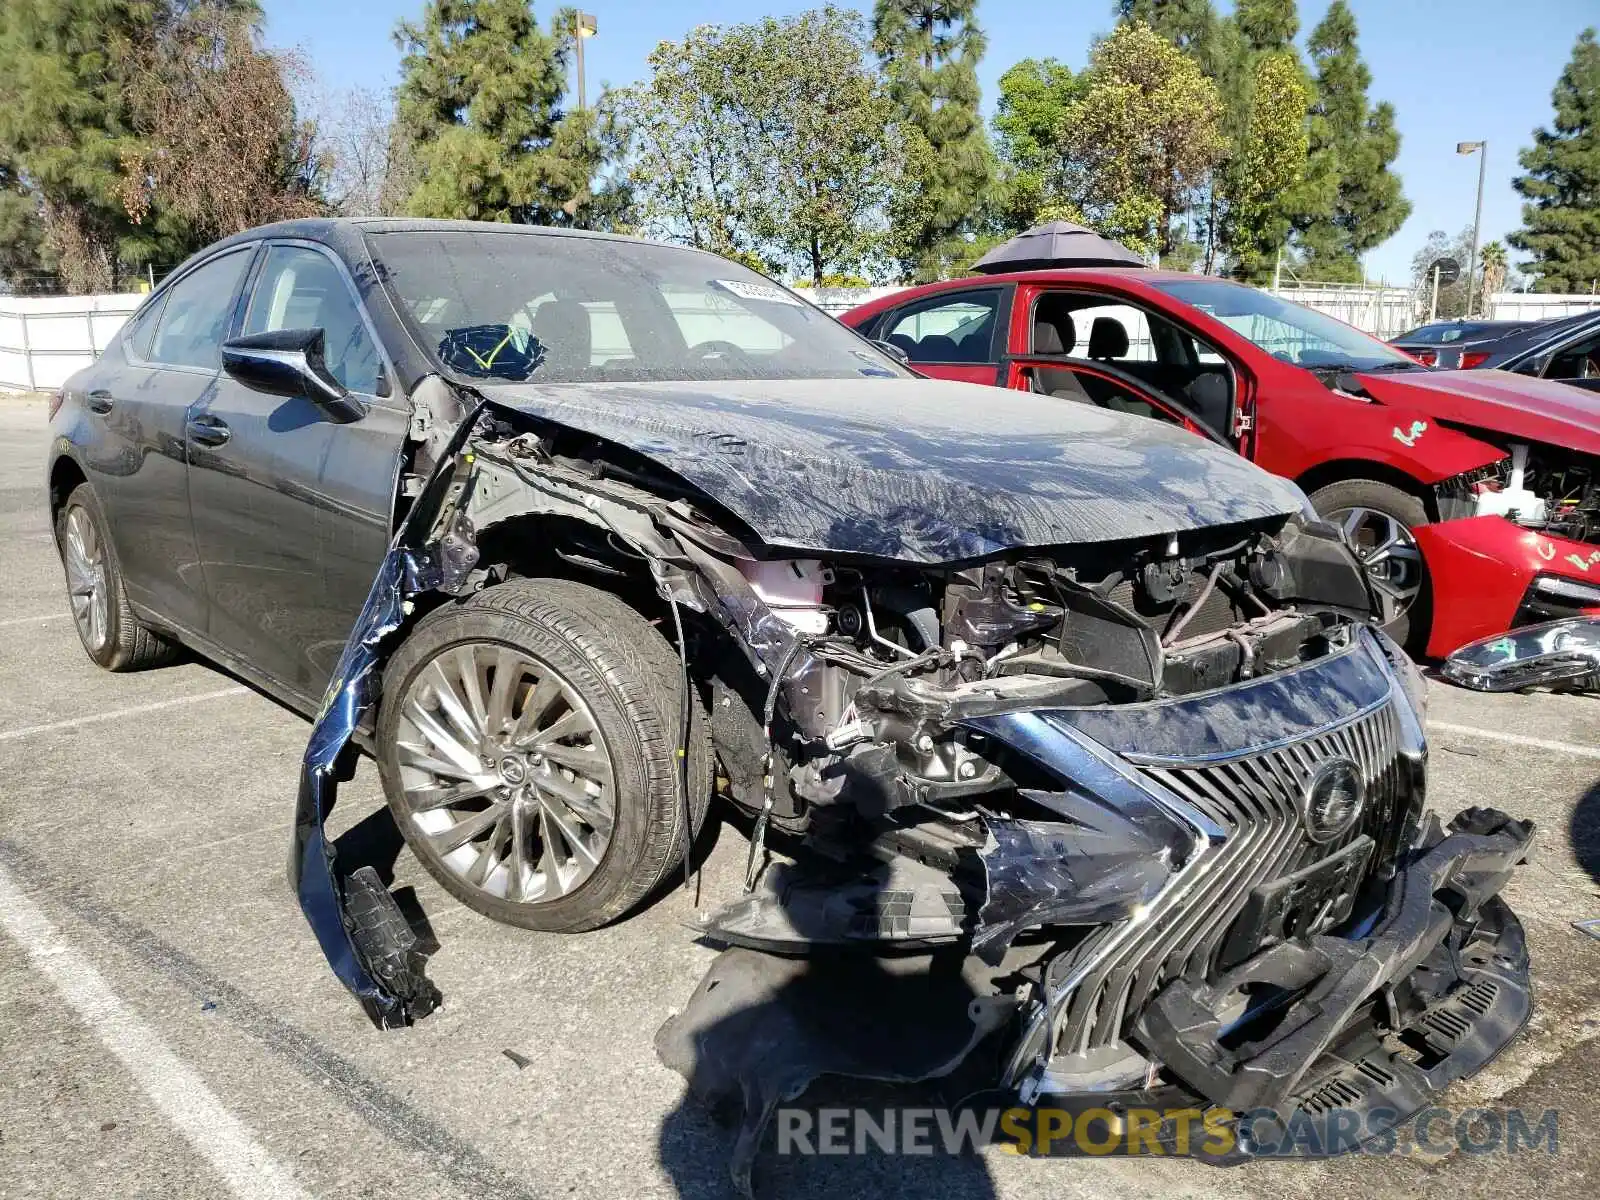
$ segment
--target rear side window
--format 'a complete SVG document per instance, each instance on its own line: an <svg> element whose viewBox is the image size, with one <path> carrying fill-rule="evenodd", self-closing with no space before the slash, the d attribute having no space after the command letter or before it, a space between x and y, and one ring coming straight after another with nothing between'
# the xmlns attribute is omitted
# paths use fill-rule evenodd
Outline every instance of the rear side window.
<svg viewBox="0 0 1600 1200"><path fill-rule="evenodd" d="M942 296L896 312L885 322L882 340L899 347L913 363L964 363L985 364L999 362L993 350L994 337L1001 297L1000 290L985 290Z"/></svg>
<svg viewBox="0 0 1600 1200"><path fill-rule="evenodd" d="M144 360L149 358L151 340L155 330L157 321L164 306L165 295L153 299L142 306L125 327L122 333L123 346L135 359Z"/></svg>
<svg viewBox="0 0 1600 1200"><path fill-rule="evenodd" d="M179 280L169 291L148 355L151 360L162 364L216 369L220 367L220 345L227 335L235 294L253 253L250 248L242 248L208 262Z"/></svg>
<svg viewBox="0 0 1600 1200"><path fill-rule="evenodd" d="M381 362L376 346L365 325L358 305L343 275L327 256L305 247L271 245L253 293L243 332L247 334L318 328L324 330L325 360L332 375L349 390L372 395L380 392Z"/></svg>

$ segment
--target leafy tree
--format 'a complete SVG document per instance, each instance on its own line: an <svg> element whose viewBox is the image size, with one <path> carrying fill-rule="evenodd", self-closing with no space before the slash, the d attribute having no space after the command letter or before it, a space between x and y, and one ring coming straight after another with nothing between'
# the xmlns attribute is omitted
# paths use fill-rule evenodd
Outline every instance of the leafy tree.
<svg viewBox="0 0 1600 1200"><path fill-rule="evenodd" d="M1204 77L1194 62L1145 24L1124 24L1095 46L1082 80L1083 91L1065 112L1058 140L1064 163L1063 200L1085 215L1096 228L1138 249L1170 254L1177 244L1172 218L1188 206L1196 188L1221 157L1226 146L1221 132L1222 102L1215 86Z"/></svg>
<svg viewBox="0 0 1600 1200"><path fill-rule="evenodd" d="M1068 67L1053 58L1018 61L1001 76L996 114L992 121L996 152L1001 166L997 202L1002 226L1011 234L1038 223L1038 215L1052 193L1058 193L1063 185L1059 139L1067 109L1082 94L1081 82Z"/></svg>
<svg viewBox="0 0 1600 1200"><path fill-rule="evenodd" d="M1551 128L1540 128L1534 132L1534 145L1520 152L1520 163L1525 173L1512 182L1525 201L1522 212L1524 228L1509 236L1510 244L1534 256L1526 268L1534 277L1534 290L1545 292L1589 291L1600 276L1600 47L1592 28L1582 32L1552 94L1556 117Z"/></svg>
<svg viewBox="0 0 1600 1200"><path fill-rule="evenodd" d="M892 251L884 215L897 203L910 212L916 199L897 195L897 184L917 170L917 130L892 130L893 104L866 60L867 45L857 15L830 7L791 17L730 26L700 26L680 42L663 42L650 54L651 80L617 95L618 112L632 133L632 179L643 223L652 233L733 257L774 273L796 270L817 283L832 274L857 273Z"/></svg>
<svg viewBox="0 0 1600 1200"><path fill-rule="evenodd" d="M1167 2L1168 35L1199 63L1218 88L1223 104L1221 126L1226 149L1203 189L1204 270L1212 271L1224 257L1231 273L1253 280L1269 274L1295 216L1331 207L1337 184L1331 154L1319 159L1308 155L1304 128L1308 118L1304 108L1294 113L1295 83L1290 74L1299 76L1298 90L1309 105L1310 91L1293 42L1299 20L1293 0L1239 0L1231 17L1224 19L1191 6L1180 22L1173 0Z"/></svg>
<svg viewBox="0 0 1600 1200"><path fill-rule="evenodd" d="M258 46L252 18L223 4L200 2L176 14L171 24L136 53L131 83L133 123L144 139L123 152L123 206L136 221L144 222L158 200L199 240L208 241L271 221L325 212L319 192L320 162L313 151L313 127L298 117L288 83L305 69L294 56L270 53Z"/></svg>
<svg viewBox="0 0 1600 1200"><path fill-rule="evenodd" d="M540 30L528 0L429 0L420 25L402 21L395 34L403 54L396 109L415 158L417 182L405 205L411 215L585 226L608 204L592 188L604 156L606 128L594 112L568 113L561 108L567 85L566 62L572 38L570 12L558 13L549 33Z"/></svg>
<svg viewBox="0 0 1600 1200"><path fill-rule="evenodd" d="M1439 319L1457 318L1467 314L1467 283L1466 268L1473 231L1470 224L1453 237L1442 230L1432 231L1421 249L1412 258L1414 288L1419 299L1419 310L1424 317L1429 310L1433 284L1430 267L1440 258L1454 258L1463 270L1455 283L1440 286L1436 314Z"/></svg>
<svg viewBox="0 0 1600 1200"><path fill-rule="evenodd" d="M979 212L995 171L979 108L980 92L976 72L987 42L975 20L976 0L876 0L873 17L873 43L887 77L898 124L917 129L928 148L922 173L908 183L922 193L922 202L909 207L922 215L919 226L899 229L898 235L905 248L903 268L918 280L938 278Z"/></svg>
<svg viewBox="0 0 1600 1200"><path fill-rule="evenodd" d="M1316 278L1347 281L1360 278L1360 256L1395 233L1410 213L1410 204L1403 196L1400 178L1390 170L1401 145L1391 104L1369 105L1368 93L1372 75L1358 53L1356 21L1345 0L1335 0L1312 33L1308 47L1315 74L1315 98L1311 110L1310 177L1320 180L1333 176L1335 190L1331 199L1321 194L1304 206L1295 223L1307 270Z"/></svg>
<svg viewBox="0 0 1600 1200"><path fill-rule="evenodd" d="M0 206L5 229L21 229L16 242L7 236L6 269L43 287L56 283L74 293L111 287L120 265L153 261L173 264L199 245L195 234L157 208L142 224L134 222L122 203L123 156L142 144L133 122L131 82L138 55L187 5L178 0L5 0L0 5L0 78L7 83L0 109L0 187L6 195ZM259 12L252 0L214 0L222 8L253 16ZM43 283L40 273L57 279Z"/></svg>
<svg viewBox="0 0 1600 1200"><path fill-rule="evenodd" d="M1252 79L1248 135L1229 162L1226 211L1224 217L1225 240L1234 258L1234 273L1243 278L1260 281L1272 274L1274 260L1289 238L1289 222L1282 199L1300 179L1307 159L1308 137L1305 118L1308 92L1300 65L1291 53L1279 51L1257 55Z"/></svg>

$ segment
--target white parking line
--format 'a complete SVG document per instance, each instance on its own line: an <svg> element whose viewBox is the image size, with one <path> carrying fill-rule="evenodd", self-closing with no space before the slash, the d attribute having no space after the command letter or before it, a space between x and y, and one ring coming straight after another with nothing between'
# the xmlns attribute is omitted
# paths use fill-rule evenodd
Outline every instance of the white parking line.
<svg viewBox="0 0 1600 1200"><path fill-rule="evenodd" d="M14 618L0 620L0 628L25 625L45 621L61 620L70 618L71 613L52 613L32 617Z"/></svg>
<svg viewBox="0 0 1600 1200"><path fill-rule="evenodd" d="M1538 738L1446 722L1430 721L1428 725L1430 730L1479 738L1485 740L1591 758L1600 759L1600 747Z"/></svg>
<svg viewBox="0 0 1600 1200"><path fill-rule="evenodd" d="M223 1179L234 1195L252 1200L310 1200L309 1195L207 1087L200 1075L170 1051L157 1034L115 995L95 968L61 936L40 909L21 891L7 871L0 866L0 924L108 1050L123 1063L155 1105Z"/></svg>
<svg viewBox="0 0 1600 1200"><path fill-rule="evenodd" d="M249 689L240 686L225 689L99 713L0 732L0 743L39 734L122 718L220 698L248 693Z"/></svg>

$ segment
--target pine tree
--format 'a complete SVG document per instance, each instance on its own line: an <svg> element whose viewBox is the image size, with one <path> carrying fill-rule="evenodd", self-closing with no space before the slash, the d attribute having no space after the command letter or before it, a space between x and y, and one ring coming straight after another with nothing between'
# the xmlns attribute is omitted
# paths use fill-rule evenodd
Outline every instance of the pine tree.
<svg viewBox="0 0 1600 1200"><path fill-rule="evenodd" d="M918 182L919 202L906 210L919 212L918 228L899 230L898 239L906 248L905 270L919 281L939 277L953 256L961 256L960 242L980 213L994 174L994 163L979 108L980 92L976 72L987 42L975 19L976 0L876 0L873 18L873 44L886 74L898 121L919 130L927 152L918 156L926 171Z"/></svg>
<svg viewBox="0 0 1600 1200"><path fill-rule="evenodd" d="M1389 168L1400 150L1393 109L1387 102L1372 107L1367 96L1372 77L1358 51L1356 20L1344 0L1335 0L1311 35L1308 47L1315 73L1315 98L1311 111L1309 180L1332 181L1334 196L1314 194L1306 198L1295 224L1309 273L1317 279L1352 280L1360 277L1360 256L1395 233L1410 213L1399 179Z"/></svg>
<svg viewBox="0 0 1600 1200"><path fill-rule="evenodd" d="M1122 23L1136 22L1146 24L1196 61L1203 73L1221 86L1226 69L1222 20L1218 15L1212 0L1118 0L1114 10Z"/></svg>
<svg viewBox="0 0 1600 1200"><path fill-rule="evenodd" d="M6 257L7 271L38 286L60 286L76 293L112 287L121 266L155 261L170 267L197 247L193 233L158 208L137 224L121 202L125 156L145 148L133 125L132 88L139 50L159 38L177 15L195 5L172 0L3 0L0 4L0 78L6 82L6 99L0 106L0 185L7 194L1 204L7 228L18 226L27 242L13 243ZM209 0L218 9L258 17L254 0Z"/></svg>
<svg viewBox="0 0 1600 1200"><path fill-rule="evenodd" d="M601 163L602 152L593 114L563 112L570 30L541 31L528 0L429 0L420 25L402 21L395 36L404 53L397 99L398 118L410 135L419 180L406 205L412 215L546 224L587 224L596 202L591 185Z"/></svg>
<svg viewBox="0 0 1600 1200"><path fill-rule="evenodd" d="M1515 189L1528 200L1523 206L1523 228L1508 237L1512 245L1534 255L1525 269L1534 277L1534 289L1544 292L1589 292L1600 275L1600 46L1592 28L1582 32L1552 94L1555 113L1553 128L1536 130L1534 145L1520 152L1520 163L1526 173L1513 180Z"/></svg>
<svg viewBox="0 0 1600 1200"><path fill-rule="evenodd" d="M1244 37L1247 49L1252 52L1275 52L1291 49L1299 28L1299 19L1295 0L1237 0L1233 21Z"/></svg>

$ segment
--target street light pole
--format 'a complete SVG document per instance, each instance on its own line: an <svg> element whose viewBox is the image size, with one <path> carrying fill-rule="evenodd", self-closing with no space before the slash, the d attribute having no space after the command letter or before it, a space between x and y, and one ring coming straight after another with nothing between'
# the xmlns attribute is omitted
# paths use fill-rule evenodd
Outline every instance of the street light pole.
<svg viewBox="0 0 1600 1200"><path fill-rule="evenodd" d="M594 15L580 11L575 13L575 48L578 106L579 110L586 108L584 62L584 41L597 34L597 20Z"/></svg>
<svg viewBox="0 0 1600 1200"><path fill-rule="evenodd" d="M1476 260L1479 247L1483 193L1487 155L1487 141L1458 142L1457 154L1469 155L1475 152L1479 154L1480 162L1476 206L1469 263L1467 302L1465 316L1472 317L1474 291L1476 284Z"/></svg>

